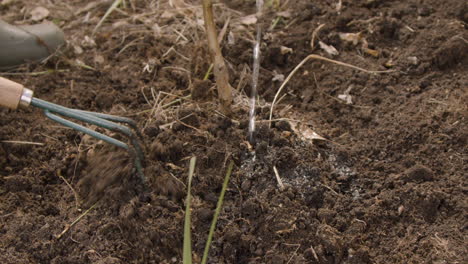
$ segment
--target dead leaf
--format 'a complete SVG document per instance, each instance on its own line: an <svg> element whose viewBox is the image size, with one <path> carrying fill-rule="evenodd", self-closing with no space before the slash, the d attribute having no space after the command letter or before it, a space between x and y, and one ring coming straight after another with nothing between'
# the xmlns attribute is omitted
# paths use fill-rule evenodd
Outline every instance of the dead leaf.
<svg viewBox="0 0 468 264"><path fill-rule="evenodd" d="M155 22L151 28L155 37L160 37L162 34L162 28L156 23Z"/></svg>
<svg viewBox="0 0 468 264"><path fill-rule="evenodd" d="M236 41L234 33L231 30L228 34L227 41L229 45L235 45Z"/></svg>
<svg viewBox="0 0 468 264"><path fill-rule="evenodd" d="M175 12L172 12L168 10L166 10L161 14L161 18L167 19L171 18L175 16Z"/></svg>
<svg viewBox="0 0 468 264"><path fill-rule="evenodd" d="M83 40L81 41L81 45L85 48L91 48L96 47L96 43L94 39L88 36L85 36Z"/></svg>
<svg viewBox="0 0 468 264"><path fill-rule="evenodd" d="M354 45L361 43L361 50L365 53L374 57L379 57L380 53L378 50L376 50L368 48L368 43L361 32L357 33L339 33L339 35L340 39L353 44Z"/></svg>
<svg viewBox="0 0 468 264"><path fill-rule="evenodd" d="M325 138L321 136L311 129L310 128L306 128L306 130L302 131L302 135L305 139L310 140L326 140Z"/></svg>
<svg viewBox="0 0 468 264"><path fill-rule="evenodd" d="M253 15L250 15L240 18L240 23L246 25L252 25L257 23L257 16L255 14L251 14Z"/></svg>
<svg viewBox="0 0 468 264"><path fill-rule="evenodd" d="M30 12L31 18L32 20L36 22L45 19L48 15L49 17L50 12L49 10L43 7L40 6L35 8Z"/></svg>
<svg viewBox="0 0 468 264"><path fill-rule="evenodd" d="M166 164L170 169L178 171L184 171L185 169L176 165L172 163L166 163Z"/></svg>
<svg viewBox="0 0 468 264"><path fill-rule="evenodd" d="M121 21L114 22L112 25L112 27L114 30L119 29L124 29L130 27L130 23L129 23L125 20L119 20Z"/></svg>
<svg viewBox="0 0 468 264"><path fill-rule="evenodd" d="M360 33L339 33L339 35L340 39L345 41L350 42L354 45L357 45L363 38L362 34Z"/></svg>
<svg viewBox="0 0 468 264"><path fill-rule="evenodd" d="M419 61L417 57L415 56L410 56L406 58L408 59L408 61L413 65L417 66L419 63Z"/></svg>
<svg viewBox="0 0 468 264"><path fill-rule="evenodd" d="M97 64L102 64L106 61L105 60L103 56L98 54L98 56L97 54L94 58L94 62Z"/></svg>
<svg viewBox="0 0 468 264"><path fill-rule="evenodd" d="M311 140L309 141L318 140L326 140L324 141L328 140L318 134L307 126L308 125L302 125L297 122L295 122L287 121L289 122L292 129L292 130L304 140Z"/></svg>
<svg viewBox="0 0 468 264"><path fill-rule="evenodd" d="M391 68L394 67L393 59L390 59L384 63L383 66L387 68Z"/></svg>
<svg viewBox="0 0 468 264"><path fill-rule="evenodd" d="M319 40L319 45L321 49L322 49L327 53L330 55L335 56L339 54L339 53L333 46L325 44L324 42L320 41Z"/></svg>
<svg viewBox="0 0 468 264"><path fill-rule="evenodd" d="M351 84L345 91L343 94L339 94L338 97L338 99L343 100L346 104L350 104L354 103L352 101L352 96L350 95L350 91L351 91L353 87Z"/></svg>
<svg viewBox="0 0 468 264"><path fill-rule="evenodd" d="M283 55L290 53L291 54L293 53L293 49L288 47L282 46L280 48L280 53Z"/></svg>
<svg viewBox="0 0 468 264"><path fill-rule="evenodd" d="M72 44L73 50L76 55L80 55L84 52L83 51L82 47L76 44Z"/></svg>
<svg viewBox="0 0 468 264"><path fill-rule="evenodd" d="M290 11L284 11L280 12L277 12L277 14L276 12L277 16L285 18L291 18L292 16L292 15Z"/></svg>
<svg viewBox="0 0 468 264"><path fill-rule="evenodd" d="M283 74L280 74L275 71L273 71L274 77L273 75L272 81L275 82L275 81L282 82L284 81L285 77Z"/></svg>
<svg viewBox="0 0 468 264"><path fill-rule="evenodd" d="M379 53L380 55L379 51L371 49L364 47L362 49L364 53L365 53L374 57L379 57Z"/></svg>

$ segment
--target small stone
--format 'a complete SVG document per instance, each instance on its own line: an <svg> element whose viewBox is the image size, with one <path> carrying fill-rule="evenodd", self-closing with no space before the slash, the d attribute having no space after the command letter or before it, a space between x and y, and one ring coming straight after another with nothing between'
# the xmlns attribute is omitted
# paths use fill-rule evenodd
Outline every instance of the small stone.
<svg viewBox="0 0 468 264"><path fill-rule="evenodd" d="M417 12L419 13L417 14L423 17L429 16L432 12L431 8L427 7L428 6L424 6L420 8L419 8Z"/></svg>
<svg viewBox="0 0 468 264"><path fill-rule="evenodd" d="M400 205L398 208L398 214L399 216L403 213L404 209L405 209L403 205Z"/></svg>
<svg viewBox="0 0 468 264"><path fill-rule="evenodd" d="M250 180L246 180L242 182L241 187L242 191L245 191L246 192L250 190L251 186L251 182Z"/></svg>
<svg viewBox="0 0 468 264"><path fill-rule="evenodd" d="M102 109L107 109L111 107L113 105L114 101L114 96L110 96L110 95L105 93L101 93L97 95L95 101L97 106Z"/></svg>
<svg viewBox="0 0 468 264"><path fill-rule="evenodd" d="M421 89L428 88L426 87L430 86L431 82L427 79L422 79L419 84L419 86Z"/></svg>

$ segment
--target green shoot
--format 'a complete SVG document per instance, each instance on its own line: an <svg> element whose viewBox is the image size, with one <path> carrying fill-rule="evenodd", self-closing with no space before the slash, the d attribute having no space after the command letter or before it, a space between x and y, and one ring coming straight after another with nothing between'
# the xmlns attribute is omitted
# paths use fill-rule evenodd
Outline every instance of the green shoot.
<svg viewBox="0 0 468 264"><path fill-rule="evenodd" d="M95 34L97 30L107 18L122 2L122 0L115 0L111 6L109 8L101 19L93 30L92 35L94 35Z"/></svg>
<svg viewBox="0 0 468 264"><path fill-rule="evenodd" d="M203 81L208 80L208 79L211 74L213 68L213 64L210 64L209 68L206 73L203 79Z"/></svg>
<svg viewBox="0 0 468 264"><path fill-rule="evenodd" d="M217 205L213 218L209 232L209 233L203 255L201 264L206 264L210 247L216 226L217 221L221 210L224 198L225 192L227 188L232 171L234 163L235 162L231 161L228 167L228 169L225 177L220 195L218 199Z"/></svg>
<svg viewBox="0 0 468 264"><path fill-rule="evenodd" d="M184 224L184 230L183 253L183 264L192 264L192 258L191 235L191 210L191 184L195 168L196 161L196 157L192 157L190 161L188 184L187 189L188 187L186 202L186 206Z"/></svg>

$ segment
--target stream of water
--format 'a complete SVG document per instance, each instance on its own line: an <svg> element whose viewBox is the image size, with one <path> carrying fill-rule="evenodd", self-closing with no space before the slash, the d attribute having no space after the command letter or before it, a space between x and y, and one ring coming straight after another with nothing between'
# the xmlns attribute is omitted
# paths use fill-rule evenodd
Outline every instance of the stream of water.
<svg viewBox="0 0 468 264"><path fill-rule="evenodd" d="M252 82L252 86L250 102L249 121L248 135L250 143L252 144L254 143L255 125L255 111L258 81L259 76L260 62L260 45L262 33L261 28L261 23L260 23L262 15L263 4L264 4L263 0L256 0L257 13L256 34L256 40L255 45L253 51L253 63Z"/></svg>

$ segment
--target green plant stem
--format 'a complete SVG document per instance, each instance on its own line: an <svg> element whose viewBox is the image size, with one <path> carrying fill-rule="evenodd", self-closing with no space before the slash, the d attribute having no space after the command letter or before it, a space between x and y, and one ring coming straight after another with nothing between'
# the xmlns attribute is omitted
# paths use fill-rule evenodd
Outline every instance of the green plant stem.
<svg viewBox="0 0 468 264"><path fill-rule="evenodd" d="M94 36L98 29L107 18L122 2L122 0L115 0L98 23L93 30L92 35Z"/></svg>
<svg viewBox="0 0 468 264"><path fill-rule="evenodd" d="M235 162L231 161L228 167L228 169L225 177L224 180L221 192L218 200L216 209L213 218L210 228L209 233L204 251L202 260L201 264L206 264L210 247L216 226L217 221L221 210L224 198L225 192L227 188L232 171L234 163Z"/></svg>
<svg viewBox="0 0 468 264"><path fill-rule="evenodd" d="M203 81L208 80L209 77L211 73L213 68L213 64L210 64L209 68L206 73L203 79Z"/></svg>
<svg viewBox="0 0 468 264"><path fill-rule="evenodd" d="M186 206L184 224L184 230L183 253L183 264L192 264L192 258L191 235L191 184L195 168L196 162L196 157L192 157L190 161L189 173L187 191Z"/></svg>

